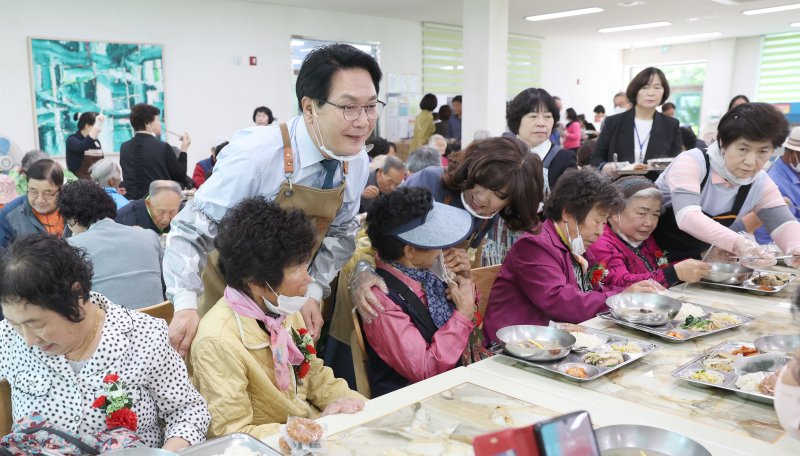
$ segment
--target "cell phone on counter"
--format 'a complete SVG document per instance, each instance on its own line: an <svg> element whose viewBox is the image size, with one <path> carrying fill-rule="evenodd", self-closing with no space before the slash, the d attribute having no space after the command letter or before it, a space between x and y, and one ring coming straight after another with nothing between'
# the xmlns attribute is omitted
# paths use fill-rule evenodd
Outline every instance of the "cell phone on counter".
<svg viewBox="0 0 800 456"><path fill-rule="evenodd" d="M599 448L588 412L578 411L533 424L534 434L539 454L543 456L600 456Z"/></svg>

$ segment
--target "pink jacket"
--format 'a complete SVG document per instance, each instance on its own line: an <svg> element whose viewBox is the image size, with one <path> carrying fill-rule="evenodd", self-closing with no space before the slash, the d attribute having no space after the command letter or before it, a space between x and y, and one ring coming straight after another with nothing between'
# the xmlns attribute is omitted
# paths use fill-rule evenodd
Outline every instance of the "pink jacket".
<svg viewBox="0 0 800 456"><path fill-rule="evenodd" d="M640 251L654 269L651 273L642 261L627 244L612 231L610 226L606 225L603 235L593 244L589 247L586 256L590 263L595 264L603 261L609 271L604 283L611 286L626 288L634 283L644 280L654 279L666 287L672 286L678 282L674 267L670 265L663 269L658 267L657 252L663 253L656 243L655 239L651 236L642 243Z"/></svg>
<svg viewBox="0 0 800 456"><path fill-rule="evenodd" d="M483 331L488 340L496 341L496 331L509 325L548 325L548 321L579 323L592 318L599 312L607 310L605 299L620 292L622 288L602 286L596 291L584 292L579 289L568 250L555 230L553 220L546 220L542 226L541 233L536 235L528 233L522 235L512 246L502 265L492 289L485 315Z"/></svg>
<svg viewBox="0 0 800 456"><path fill-rule="evenodd" d="M473 328L473 322L455 310L451 317L434 335L431 344L427 343L408 315L386 295L375 286L373 290L385 310L369 324L362 324L365 336L373 350L393 369L411 382L417 382L454 368L467 345L469 335ZM411 279L400 271L376 258L376 266L387 270L408 285L427 307L427 300L421 284ZM476 293L476 306L478 298Z"/></svg>
<svg viewBox="0 0 800 456"><path fill-rule="evenodd" d="M580 122L576 121L577 122L571 122L566 128L566 134L564 138L563 145L563 149L575 149L580 147L581 139L581 126Z"/></svg>

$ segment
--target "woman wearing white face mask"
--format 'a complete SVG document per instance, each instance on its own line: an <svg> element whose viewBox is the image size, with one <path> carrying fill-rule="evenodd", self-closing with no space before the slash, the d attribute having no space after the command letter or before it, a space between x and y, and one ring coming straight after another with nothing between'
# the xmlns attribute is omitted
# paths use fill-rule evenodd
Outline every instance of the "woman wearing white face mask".
<svg viewBox="0 0 800 456"><path fill-rule="evenodd" d="M800 348L794 352L794 356L790 361L787 366L782 369L776 382L774 404L780 423L790 436L796 439L800 440Z"/></svg>
<svg viewBox="0 0 800 456"><path fill-rule="evenodd" d="M194 383L208 403L212 418L208 435L217 436L243 431L260 438L277 432L278 426L292 416L315 418L322 414L357 412L363 407L364 398L348 388L346 381L334 377L332 371L318 358L299 311L305 302L306 287L312 280L307 271L314 247L315 233L310 221L300 209L286 211L264 197L250 197L231 208L221 222L215 242L219 252L219 268L227 284L223 297L202 319L190 353ZM306 339L296 344L296 338Z"/></svg>
<svg viewBox="0 0 800 456"><path fill-rule="evenodd" d="M800 254L800 225L788 208L779 190L770 177L762 170L775 148L783 142L788 132L788 123L784 115L771 105L763 103L748 103L737 106L724 115L719 124L717 142L710 145L706 151L695 149L681 153L655 183L663 193L665 210L653 235L660 246L666 250L670 262L688 258L698 258L711 243L723 250L732 253L747 266L768 267L776 263L773 254L746 237L739 234L744 228L743 217L753 211L781 250L789 254ZM795 257L788 262L795 267L800 266L800 257Z"/></svg>
<svg viewBox="0 0 800 456"><path fill-rule="evenodd" d="M652 233L656 228L661 211L662 199L661 191L648 179L638 176L629 176L617 180L614 184L622 194L624 205L620 211L611 215L602 236L588 248L587 257L591 263L604 262L609 272L605 283L615 286L624 287L639 281L653 279L667 288L681 281L686 282L694 282L706 276L710 269L709 265L698 260L689 259L670 265L666 257L653 238Z"/></svg>
<svg viewBox="0 0 800 456"><path fill-rule="evenodd" d="M484 335L496 341L495 331L510 325L547 325L549 321L579 323L593 317L607 308L605 302L608 297L623 292L655 292L658 288L650 281L637 282L627 289L604 285L605 276L604 267L591 267L583 255L602 233L609 213L616 211L621 205L619 192L606 177L595 171L584 169L563 174L545 204L544 215L547 219L537 235L526 233L513 245L501 268L491 292L484 321Z"/></svg>

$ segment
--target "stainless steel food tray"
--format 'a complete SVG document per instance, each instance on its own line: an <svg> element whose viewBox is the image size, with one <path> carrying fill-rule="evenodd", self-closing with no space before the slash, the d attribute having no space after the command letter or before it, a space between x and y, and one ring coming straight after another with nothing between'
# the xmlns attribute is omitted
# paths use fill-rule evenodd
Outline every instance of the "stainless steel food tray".
<svg viewBox="0 0 800 456"><path fill-rule="evenodd" d="M259 440L247 434L241 433L234 433L191 446L178 452L179 456L210 456L221 455L229 448L238 447L247 449L258 453L264 456L281 456L281 452L278 452Z"/></svg>
<svg viewBox="0 0 800 456"><path fill-rule="evenodd" d="M711 313L727 313L732 315L739 319L739 323L704 332L694 332L679 328L685 321L677 320L673 320L664 325L658 326L646 326L633 323L617 318L609 311L598 313L597 316L604 319L609 320L621 325L649 333L671 342L683 342L700 337L706 336L741 326L754 320L752 316L740 313L695 303L689 301L688 303L701 308L706 312L703 316L707 316ZM682 338L666 334L670 331L676 331L685 337Z"/></svg>
<svg viewBox="0 0 800 456"><path fill-rule="evenodd" d="M758 295L766 296L778 293L798 278L798 274L785 272L781 272L762 270L756 270L754 273L754 277L760 274L777 273L790 275L789 281L783 285L775 288L772 291L759 289L758 286L752 283L753 277L745 281L740 285L725 284L701 280L698 283L709 286L723 288L742 290Z"/></svg>
<svg viewBox="0 0 800 456"><path fill-rule="evenodd" d="M719 352L730 352L744 345L750 347L754 347L753 342L735 341L725 341L709 349L704 353L692 359L685 364L674 370L671 374L674 377L691 383L697 385L730 391L741 397L763 403L769 404L773 404L773 397L768 395L752 392L740 390L735 386L738 376L735 371L729 373L722 371L715 371L725 375L725 380L720 384L707 383L702 381L689 378L692 373L700 369L709 370L713 370L704 367L702 361L707 357L712 356ZM787 355L787 362L789 358Z"/></svg>
<svg viewBox="0 0 800 456"><path fill-rule="evenodd" d="M559 360L547 362L531 361L520 358L504 351L499 345L491 348L494 352L531 366L558 374L567 379L578 382L586 382L594 380L631 363L657 350L658 346L649 342L633 338L626 337L577 325L569 325L580 327L584 332L607 340L604 344L594 350L588 351L573 350L566 357ZM622 353L625 361L618 365L611 367L595 366L584 363L582 359L584 355L592 351L598 351L604 349L611 350L611 344L621 343L625 344L629 342L636 343L643 351L639 353ZM596 373L585 378L574 377L565 373L565 365L574 365L586 368L597 369Z"/></svg>

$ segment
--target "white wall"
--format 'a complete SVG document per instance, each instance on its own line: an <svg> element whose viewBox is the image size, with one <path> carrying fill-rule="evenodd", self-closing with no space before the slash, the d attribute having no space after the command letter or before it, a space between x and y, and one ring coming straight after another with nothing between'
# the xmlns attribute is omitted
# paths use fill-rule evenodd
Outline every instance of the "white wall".
<svg viewBox="0 0 800 456"><path fill-rule="evenodd" d="M756 95L761 47L761 37L732 38L696 43L670 46L665 48L655 47L627 50L623 51L624 78L628 78L628 69L632 66L652 65L657 66L665 64L703 61L707 63L706 72L706 79L703 89L703 99L701 111L701 124L707 122L711 115L722 115L727 109L728 102L734 95L744 94L755 101Z"/></svg>
<svg viewBox="0 0 800 456"><path fill-rule="evenodd" d="M578 114L585 114L588 122L593 121L593 108L599 104L604 106L608 114L613 114L613 95L625 88L622 84L622 50L614 48L605 48L594 43L560 39L545 39L543 43L543 71L540 85L551 94L562 98L563 111L572 106Z"/></svg>
<svg viewBox="0 0 800 456"><path fill-rule="evenodd" d="M39 0L11 1L2 0L3 25L0 30L0 134L11 138L25 151L35 146L27 36L107 41L160 43L164 50L165 110L168 129L175 131L188 130L193 140L189 155L189 175L197 161L206 158L217 136L229 136L238 129L252 124L252 110L259 105L268 105L279 119L289 119L297 110L292 78L289 41L292 35L329 40L344 40L380 43L380 60L384 75L380 94L386 94L386 74L391 73L421 73L421 24L416 22L277 6L237 0L226 2L202 0L140 0L133 2L98 0L72 0L68 2ZM258 66L247 66L250 55L258 57ZM237 65L233 62L237 57L242 61Z"/></svg>

